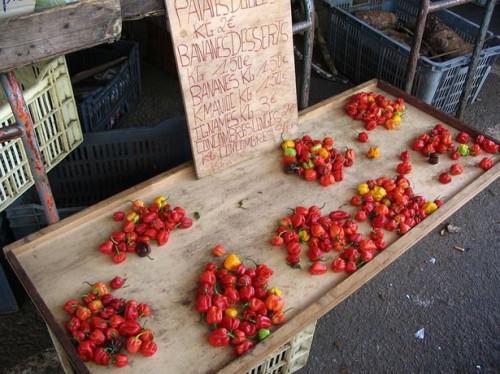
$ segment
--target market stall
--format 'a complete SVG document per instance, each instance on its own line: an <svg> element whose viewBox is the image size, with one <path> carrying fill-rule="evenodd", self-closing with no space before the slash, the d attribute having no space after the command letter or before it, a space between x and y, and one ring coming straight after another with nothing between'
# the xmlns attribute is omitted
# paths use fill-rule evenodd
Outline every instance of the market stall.
<svg viewBox="0 0 500 374"><path fill-rule="evenodd" d="M313 277L307 271L307 264L301 269L290 268L285 261L286 252L269 244L277 220L286 215L288 207L324 205L325 212L343 209L353 214L353 207L346 207L360 182L371 178L394 175L399 153L410 147L416 137L438 123L444 123L454 136L461 130L476 134L460 122L401 92L381 83L370 82L302 112L299 118L300 132L316 137L332 136L339 147L350 146L358 156L353 166L346 171L344 180L326 188L283 173L278 150L267 151L221 172L198 180L190 164L157 177L9 246L7 250L9 260L78 371L84 372L88 369L78 358L62 324L66 319L62 306L67 299L81 292L83 280L92 282L120 275L127 277L130 287L122 293L149 303L154 312L147 325L157 333L158 353L150 359L134 358L133 369L153 371L166 366L177 372L247 372L368 281L499 176L500 170L498 163L486 172L477 166L480 157L470 157L462 161L466 169L449 184L440 184L437 177L454 162L444 155L438 165L429 165L427 158L416 152L411 152L413 169L409 177L415 190L431 201L443 196L444 205L403 236L388 231L386 238L389 247L352 275L330 271L321 277ZM282 289L287 308L287 321L247 355L234 361L231 349L212 349L206 340L207 330L194 309L195 292L197 278L205 263L211 261L210 250L217 243L254 261L268 264L275 272L271 284ZM168 195L173 204L180 204L191 217L199 216L190 230L173 233L167 246L158 249L152 244L152 260L132 256L122 265L115 265L98 251L97 246L118 227L111 217L114 211L126 210L130 200L139 199L149 201L158 195ZM374 160L365 157L369 145L354 140L362 127L360 122L352 121L344 112L347 100L354 92L375 91L391 97L403 97L407 102L407 110L401 129L390 131L381 128L370 133L370 141L381 149L384 156ZM92 372L106 371L92 364L89 368ZM360 223L363 233L370 231L367 223ZM197 366L191 364L196 356Z"/></svg>
<svg viewBox="0 0 500 374"><path fill-rule="evenodd" d="M293 32L306 32L301 107L307 102L310 67L312 17L292 26L289 6L267 1L241 2L238 7L167 4L195 163L168 171L57 223L57 212L37 148L28 111L13 74L1 75L18 125L1 134L8 140L26 135L35 154L30 160L37 186L52 225L5 248L6 257L49 326L67 372L104 372L110 362L128 372L217 372L294 371L306 363L316 321L403 254L450 215L499 177L498 142L394 87L374 79L297 114L292 36ZM166 12L157 1L145 3L84 1L35 15L24 16L24 26L34 29L47 22L54 23L50 33L64 32L47 51L28 38L16 57L12 51L20 45L10 45L2 70L112 40L120 36L122 19ZM237 280L240 303L217 307L216 313L230 315L248 327L240 338L219 330L220 320L206 308L199 305L200 287L210 286L210 298L224 290L214 286L215 280L199 284L200 274L212 260ZM253 283L256 274L225 266L224 256L235 252L246 270L263 263L273 270L258 287ZM116 296L129 300L107 311L102 298L109 294L95 283L111 281L116 275L126 280L127 287L117 287ZM131 322L138 331L109 331L114 315ZM262 329L250 331L257 318L273 318L278 313L282 318ZM61 17L80 17L91 14L94 23L60 23ZM413 57L420 46L418 38L407 73L410 78L415 74ZM212 257L218 244L228 251L219 259ZM242 296L242 288L248 287L263 294ZM142 313L128 306L132 298L141 303ZM268 306L267 299L276 295L280 306ZM132 338L141 354L127 345ZM256 305L265 299L267 304L260 310ZM85 281L94 284L89 294ZM444 1L431 9L448 6ZM22 27L17 18L11 26ZM274 14L269 21L261 14ZM401 192L395 197L396 183Z"/></svg>

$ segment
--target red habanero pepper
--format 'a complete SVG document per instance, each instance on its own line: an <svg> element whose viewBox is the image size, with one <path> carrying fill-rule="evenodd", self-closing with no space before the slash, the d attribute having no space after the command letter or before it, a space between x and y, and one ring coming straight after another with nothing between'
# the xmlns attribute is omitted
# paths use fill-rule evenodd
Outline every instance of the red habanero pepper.
<svg viewBox="0 0 500 374"><path fill-rule="evenodd" d="M137 302L133 300L129 300L126 304L123 316L127 320L135 320L139 317L139 313L137 307Z"/></svg>
<svg viewBox="0 0 500 374"><path fill-rule="evenodd" d="M110 327L111 328L107 328L104 332L106 337L106 340L110 340L118 338L120 336L119 332L116 328Z"/></svg>
<svg viewBox="0 0 500 374"><path fill-rule="evenodd" d="M71 315L74 314L79 305L79 301L74 299L69 299L65 304L63 308L66 312L67 313Z"/></svg>
<svg viewBox="0 0 500 374"><path fill-rule="evenodd" d="M139 337L140 333L138 336L132 336L127 339L126 344L126 349L128 352L133 354L139 352L140 349L142 344L142 340Z"/></svg>
<svg viewBox="0 0 500 374"><path fill-rule="evenodd" d="M231 339L231 343L234 345L238 345L242 343L246 340L246 336L244 332L240 330L237 330L233 331L233 338Z"/></svg>
<svg viewBox="0 0 500 374"><path fill-rule="evenodd" d="M200 283L205 283L210 285L214 285L216 282L216 277L214 272L210 271L206 271L202 273L199 279Z"/></svg>
<svg viewBox="0 0 500 374"><path fill-rule="evenodd" d="M246 340L240 344L235 346L234 349L235 354L239 356L244 354L245 353L250 349L253 347L253 343L251 341L247 340Z"/></svg>
<svg viewBox="0 0 500 374"><path fill-rule="evenodd" d="M120 368L124 367L128 365L128 356L124 354L116 354L114 357L114 365L119 368Z"/></svg>
<svg viewBox="0 0 500 374"><path fill-rule="evenodd" d="M263 328L269 328L272 324L272 322L270 318L264 315L258 315L255 320L255 325L257 330L259 330Z"/></svg>
<svg viewBox="0 0 500 374"><path fill-rule="evenodd" d="M240 325L239 329L244 332L246 336L251 337L255 335L256 333L256 328L255 324L251 323L247 321L243 321Z"/></svg>
<svg viewBox="0 0 500 374"><path fill-rule="evenodd" d="M99 329L104 330L106 327L107 329L107 321L100 317L96 316L92 316L91 319L91 326L95 329Z"/></svg>
<svg viewBox="0 0 500 374"><path fill-rule="evenodd" d="M167 230L160 229L157 233L156 238L156 240L159 246L161 246L167 243L169 238L170 232Z"/></svg>
<svg viewBox="0 0 500 374"><path fill-rule="evenodd" d="M77 350L79 357L85 362L91 361L93 359L94 355L95 343L89 340L87 340L79 343Z"/></svg>
<svg viewBox="0 0 500 374"><path fill-rule="evenodd" d="M215 294L212 299L212 305L224 310L229 306L228 298L226 296L219 294Z"/></svg>
<svg viewBox="0 0 500 374"><path fill-rule="evenodd" d="M119 276L115 276L110 282L110 285L112 289L117 289L122 288L125 282L127 280Z"/></svg>
<svg viewBox="0 0 500 374"><path fill-rule="evenodd" d="M246 270L246 269L245 265L241 263L241 264L238 265L233 271L237 276L241 276L245 274Z"/></svg>
<svg viewBox="0 0 500 374"><path fill-rule="evenodd" d="M143 356L148 357L152 356L156 353L158 348L156 343L153 341L144 341L141 346L140 348L140 352Z"/></svg>
<svg viewBox="0 0 500 374"><path fill-rule="evenodd" d="M138 335L139 337L143 342L148 341L153 341L154 337L153 331L149 329L145 329Z"/></svg>
<svg viewBox="0 0 500 374"><path fill-rule="evenodd" d="M254 287L250 286L248 286L240 288L239 292L239 296L241 301L248 301L254 296L255 292Z"/></svg>
<svg viewBox="0 0 500 374"><path fill-rule="evenodd" d="M211 345L215 347L227 346L230 342L230 336L228 335L228 331L224 328L218 328L210 332L210 334L208 340Z"/></svg>
<svg viewBox="0 0 500 374"><path fill-rule="evenodd" d="M200 284L197 290L197 295L207 295L211 297L214 293L214 287L215 286L203 283L201 284Z"/></svg>
<svg viewBox="0 0 500 374"><path fill-rule="evenodd" d="M350 218L350 214L346 212L341 210L337 210L330 213L329 216L331 220L336 221L342 220Z"/></svg>
<svg viewBox="0 0 500 374"><path fill-rule="evenodd" d="M268 265L263 264L259 264L256 268L256 274L257 276L261 276L268 279L273 275L274 271L267 266Z"/></svg>
<svg viewBox="0 0 500 374"><path fill-rule="evenodd" d="M216 306L212 306L208 308L206 315L206 322L210 325L216 325L220 323L221 323L223 316L223 310L219 308Z"/></svg>
<svg viewBox="0 0 500 374"><path fill-rule="evenodd" d="M311 265L309 269L309 273L312 275L320 275L326 273L327 271L328 270L326 265L318 261L316 261Z"/></svg>
<svg viewBox="0 0 500 374"><path fill-rule="evenodd" d="M267 289L264 287L256 287L255 290L255 297L259 298L260 299L265 299L265 298L267 294Z"/></svg>
<svg viewBox="0 0 500 374"><path fill-rule="evenodd" d="M254 288L265 287L269 278L262 276L256 275L252 280L252 285Z"/></svg>
<svg viewBox="0 0 500 374"><path fill-rule="evenodd" d="M228 302L229 305L233 305L237 303L239 301L240 297L238 291L233 287L226 287L224 291L224 296L227 298Z"/></svg>
<svg viewBox="0 0 500 374"><path fill-rule="evenodd" d="M479 167L485 171L486 171L492 168L493 166L493 160L490 158L485 157L485 158L482 159L479 164Z"/></svg>
<svg viewBox="0 0 500 374"><path fill-rule="evenodd" d="M138 334L142 329L141 325L136 321L131 320L127 320L121 324L118 329L120 334L126 337L134 336Z"/></svg>
<svg viewBox="0 0 500 374"><path fill-rule="evenodd" d="M112 316L111 317L109 320L109 325L114 328L118 328L121 324L125 322L125 319L119 315L117 314L116 314Z"/></svg>
<svg viewBox="0 0 500 374"><path fill-rule="evenodd" d="M249 308L250 310L260 314L267 314L267 308L265 302L255 297L252 297L249 301Z"/></svg>
<svg viewBox="0 0 500 374"><path fill-rule="evenodd" d="M142 304L138 304L137 308L138 314L139 312L139 317L149 317L151 314L151 309L149 305L144 303L140 303Z"/></svg>
<svg viewBox="0 0 500 374"><path fill-rule="evenodd" d="M233 318L226 315L225 315L222 317L221 326L229 331L233 331L238 329L240 324L240 320L237 318Z"/></svg>
<svg viewBox="0 0 500 374"><path fill-rule="evenodd" d="M241 276L240 276L237 281L237 286L239 287L243 287L250 286L252 283L252 279L249 275L245 274Z"/></svg>
<svg viewBox="0 0 500 374"><path fill-rule="evenodd" d="M98 365L106 366L109 364L111 357L109 353L104 349L100 347L95 349L94 354L93 361Z"/></svg>
<svg viewBox="0 0 500 374"><path fill-rule="evenodd" d="M199 294L197 297L196 302L196 310L201 313L206 312L208 309L212 304L212 298L208 295Z"/></svg>
<svg viewBox="0 0 500 374"><path fill-rule="evenodd" d="M90 340L97 346L101 346L106 341L106 337L102 330L96 329L94 330L93 330L89 337L89 341Z"/></svg>
<svg viewBox="0 0 500 374"><path fill-rule="evenodd" d="M233 286L235 285L237 280L236 276L235 276L231 274L225 274L220 277L220 281L221 283L224 287Z"/></svg>

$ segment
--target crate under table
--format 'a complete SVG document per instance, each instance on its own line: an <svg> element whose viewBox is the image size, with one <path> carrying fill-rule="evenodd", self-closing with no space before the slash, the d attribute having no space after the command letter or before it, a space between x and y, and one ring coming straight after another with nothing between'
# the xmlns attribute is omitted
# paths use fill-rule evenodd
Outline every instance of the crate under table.
<svg viewBox="0 0 500 374"><path fill-rule="evenodd" d="M393 177L400 152L409 148L413 138L440 122L456 129L477 133L460 122L382 82L370 81L303 111L300 116L300 132L310 134L316 138L332 135L338 148L350 146L356 150L357 159L353 167L346 169L344 181L327 188L284 173L281 168L279 151L264 153L216 174L197 180L192 165L186 165L158 176L6 247L8 259L78 372L86 372L86 367L77 357L61 326L66 317L61 307L66 300L85 291L84 281L108 280L119 274L127 278L128 288L116 291L117 295L135 299L152 304L154 312L147 325L155 331L159 352L151 358L133 357L131 365L119 372L160 372L187 373L215 372L242 373L254 367L271 353L330 310L377 274L488 185L500 176L500 162L486 173L477 167L480 157L461 158L466 171L446 186L437 182L437 175L453 163L444 155L438 165L430 166L422 155L411 152L413 170L409 177L416 191L431 200L444 195L446 204L404 236L386 235L390 246L372 261L350 276L331 272L319 277L311 277L306 270L292 269L285 264L285 251L270 246L269 242L278 219L286 214L289 207L325 204L324 213L344 207L354 193L358 183L384 175ZM194 294L198 275L206 262L212 260L209 249L218 242L247 258L267 264L276 271L269 284L284 290L289 321L248 354L235 360L229 348L216 349L207 345L207 325L199 322L199 315L193 310ZM126 210L131 199L139 198L148 201L161 194L168 196L173 204L183 206L191 214L196 211L202 216L190 230L180 230L173 233L167 246L152 249L153 261L132 255L124 264L115 265L105 256L98 252L97 247L117 226L110 217L115 210ZM380 128L370 133L370 144L379 146L383 153L381 159L369 160L364 156L369 146L355 141L357 133L362 130L362 122L353 120L344 113L343 107L349 95L362 90L370 90L404 97L409 105L400 130L390 131ZM96 373L106 373L109 369L89 364L88 369ZM368 224L361 224L362 231L369 232Z"/></svg>

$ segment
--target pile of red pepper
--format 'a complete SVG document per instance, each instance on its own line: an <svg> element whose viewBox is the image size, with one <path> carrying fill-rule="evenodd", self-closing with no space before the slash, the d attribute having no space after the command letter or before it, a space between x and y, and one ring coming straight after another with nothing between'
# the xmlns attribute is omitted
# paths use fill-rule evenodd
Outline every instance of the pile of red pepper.
<svg viewBox="0 0 500 374"><path fill-rule="evenodd" d="M128 357L124 350L131 354L139 352L146 357L153 356L157 350L152 331L141 326L138 319L151 316L151 310L148 304L114 297L105 283L99 282L90 285L90 291L80 299L71 299L66 302L63 308L71 318L64 325L77 346L77 352L80 358L86 362L91 361L99 365L107 366L112 363L117 367L123 367L128 365ZM117 289L122 287L125 281L122 277L115 277L110 283L111 289Z"/></svg>
<svg viewBox="0 0 500 374"><path fill-rule="evenodd" d="M351 97L345 107L346 113L352 118L356 120L362 120L364 123L364 128L369 131L373 130L379 126L383 126L387 129L391 130L399 127L402 121L402 117L406 109L405 106L404 99L398 98L394 101L388 99L384 96L379 94L363 92L359 92Z"/></svg>
<svg viewBox="0 0 500 374"><path fill-rule="evenodd" d="M293 267L300 267L302 248L301 243L308 243L307 257L311 262L309 272L313 275L320 275L328 272L328 267L325 263L327 253L340 253L339 257L332 259L331 267L333 271L353 273L361 266L373 259L375 252L385 249L386 245L383 239L383 232L377 234L377 242L365 237L359 232L357 223L351 219L351 215L345 211L337 210L323 216L319 207L313 206L307 208L300 206L294 209L292 214L284 217L279 221L275 236L271 239L271 244L275 246L286 245L287 255L286 262Z"/></svg>
<svg viewBox="0 0 500 374"><path fill-rule="evenodd" d="M283 311L284 303L281 290L277 288L268 288L268 281L274 272L264 264L260 264L255 267L246 267L236 254L229 254L220 266L212 262L207 264L199 278L199 284L196 294L196 310L203 315L211 330L207 340L212 346L217 347L232 345L235 355L242 355L254 346L255 342L262 341L271 334L270 327L285 323L285 316Z"/></svg>
<svg viewBox="0 0 500 374"><path fill-rule="evenodd" d="M319 180L320 184L326 187L335 183L343 180L343 168L352 166L355 159L354 149L347 148L343 154L333 147L334 141L332 137L327 137L322 140L312 139L308 134L300 138L293 140L286 140L282 142L283 157L282 161L286 172L291 174L294 173L309 181Z"/></svg>
<svg viewBox="0 0 500 374"><path fill-rule="evenodd" d="M492 154L497 154L499 151L499 145L479 134L473 141L471 136L465 132L459 132L455 139L458 145L453 143L452 134L443 124L437 124L433 129L426 133L420 135L413 141L412 149L422 154L427 157L433 154L444 154L448 153L451 159L456 161L462 157L466 157L471 156L475 157L481 155L483 151ZM460 175L463 171L463 166L459 164L454 164L450 169L439 174L438 179L441 183L446 184L452 182L452 175ZM493 159L485 156L477 165L485 171L493 166Z"/></svg>
<svg viewBox="0 0 500 374"><path fill-rule="evenodd" d="M112 261L117 264L124 262L127 258L127 253L135 253L141 257L149 256L151 251L150 244L154 239L159 247L166 244L169 239L170 233L177 228L182 229L187 229L191 227L193 222L191 218L187 216L185 210L179 206L172 209L165 196L158 196L147 208L142 200L136 200L132 202L131 211L127 213L120 211L113 214L114 221L119 222L123 222L121 230L113 232L110 238L99 246L99 250L103 253L111 257Z"/></svg>
<svg viewBox="0 0 500 374"><path fill-rule="evenodd" d="M351 205L358 207L359 209L355 215L355 219L360 222L369 220L373 229L384 229L388 231L397 231L401 234L405 234L412 228L419 223L443 204L443 200L428 201L422 196L416 195L413 190L408 179L401 175L393 179L385 177L381 177L375 180L369 180L366 182L358 185L357 194L351 198Z"/></svg>

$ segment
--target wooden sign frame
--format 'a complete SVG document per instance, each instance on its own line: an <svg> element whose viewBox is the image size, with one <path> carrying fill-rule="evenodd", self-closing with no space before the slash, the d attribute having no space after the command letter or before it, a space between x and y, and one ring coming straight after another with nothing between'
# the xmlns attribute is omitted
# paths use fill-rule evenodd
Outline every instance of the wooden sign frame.
<svg viewBox="0 0 500 374"><path fill-rule="evenodd" d="M291 10L289 1L277 0L165 0L181 85L197 177L209 175L270 149L282 137L287 137L296 131L298 121Z"/></svg>

